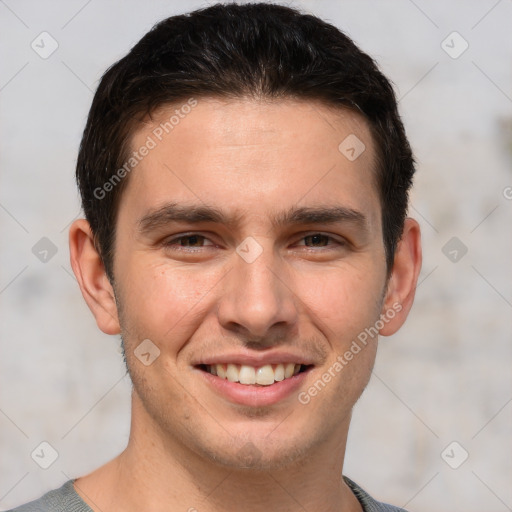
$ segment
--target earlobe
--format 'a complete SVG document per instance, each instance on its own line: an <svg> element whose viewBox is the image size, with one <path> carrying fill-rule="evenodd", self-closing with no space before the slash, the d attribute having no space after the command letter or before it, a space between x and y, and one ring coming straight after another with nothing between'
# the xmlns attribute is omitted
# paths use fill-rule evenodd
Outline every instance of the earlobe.
<svg viewBox="0 0 512 512"><path fill-rule="evenodd" d="M389 280L381 314L387 321L380 331L380 335L387 336L394 334L404 323L413 304L418 278L421 269L422 257L420 227L414 219L406 218L403 233L396 249L392 271Z"/></svg>
<svg viewBox="0 0 512 512"><path fill-rule="evenodd" d="M95 317L98 327L104 332L111 335L120 333L120 327L116 302L112 286L106 274L102 260L94 244L94 238L89 223L84 219L78 219L71 225L69 233L70 262L84 298L89 308Z"/></svg>

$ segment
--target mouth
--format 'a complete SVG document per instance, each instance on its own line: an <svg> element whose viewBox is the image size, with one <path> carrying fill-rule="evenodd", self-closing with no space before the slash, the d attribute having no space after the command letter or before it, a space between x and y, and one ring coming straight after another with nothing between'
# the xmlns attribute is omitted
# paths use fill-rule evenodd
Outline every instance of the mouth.
<svg viewBox="0 0 512 512"><path fill-rule="evenodd" d="M291 379L299 374L308 372L314 366L297 363L290 363L268 364L258 367L242 364L224 363L226 364L211 364L213 365L200 364L196 366L199 370L227 381L240 384L245 386L266 387Z"/></svg>
<svg viewBox="0 0 512 512"><path fill-rule="evenodd" d="M313 360L306 355L294 354L283 351L278 353L255 354L245 352L211 356L195 362L192 367L208 389L219 397L233 404L248 406L252 408L271 406L281 404L294 404L293 397L297 395L307 384L311 380L310 375L316 367Z"/></svg>

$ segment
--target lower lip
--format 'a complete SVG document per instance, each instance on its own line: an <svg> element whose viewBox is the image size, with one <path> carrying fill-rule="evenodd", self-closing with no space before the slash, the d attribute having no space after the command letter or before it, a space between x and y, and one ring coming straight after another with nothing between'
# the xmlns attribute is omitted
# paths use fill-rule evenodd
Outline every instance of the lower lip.
<svg viewBox="0 0 512 512"><path fill-rule="evenodd" d="M282 381L266 386L246 385L235 382L228 381L203 370L196 369L214 390L218 394L237 404L256 407L267 406L275 404L297 392L304 382L310 370L308 369Z"/></svg>

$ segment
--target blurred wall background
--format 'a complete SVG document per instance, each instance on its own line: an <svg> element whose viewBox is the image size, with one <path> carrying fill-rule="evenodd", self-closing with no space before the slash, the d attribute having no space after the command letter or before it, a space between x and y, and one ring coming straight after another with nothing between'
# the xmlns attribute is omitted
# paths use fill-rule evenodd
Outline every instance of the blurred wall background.
<svg viewBox="0 0 512 512"><path fill-rule="evenodd" d="M333 22L373 56L395 84L404 121L419 164L410 215L418 219L423 229L424 263L415 305L406 326L395 336L382 339L373 379L355 409L344 472L378 498L418 512L465 510L493 512L512 510L512 436L511 320L512 114L512 3L508 0L457 1L379 0L296 0L289 3ZM61 0L47 1L1 0L0 5L0 229L2 234L0 248L0 509L4 510L33 498L108 461L125 447L128 438L130 385L119 352L120 338L102 335L85 305L68 263L67 228L81 212L73 174L81 133L99 76L161 18L205 5L209 2ZM56 460L45 470L30 455L41 451L41 442L48 442L56 452L42 445Z"/></svg>

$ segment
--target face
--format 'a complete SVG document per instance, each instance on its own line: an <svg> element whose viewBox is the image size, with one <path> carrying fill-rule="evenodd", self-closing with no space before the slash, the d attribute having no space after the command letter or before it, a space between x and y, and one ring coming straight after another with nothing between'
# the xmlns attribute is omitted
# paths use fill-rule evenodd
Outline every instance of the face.
<svg viewBox="0 0 512 512"><path fill-rule="evenodd" d="M164 110L134 133L132 149L141 148L151 138L155 144L132 172L119 206L113 269L118 310L128 366L134 386L134 418L169 440L221 464L239 468L242 461L255 467L278 467L303 458L321 445L335 442L346 435L351 409L369 380L378 341L367 334L390 306L386 293L386 270L379 199L374 179L374 148L366 122L351 111L333 111L312 102L198 99L196 106L167 133L158 127L172 116L176 106Z"/></svg>

